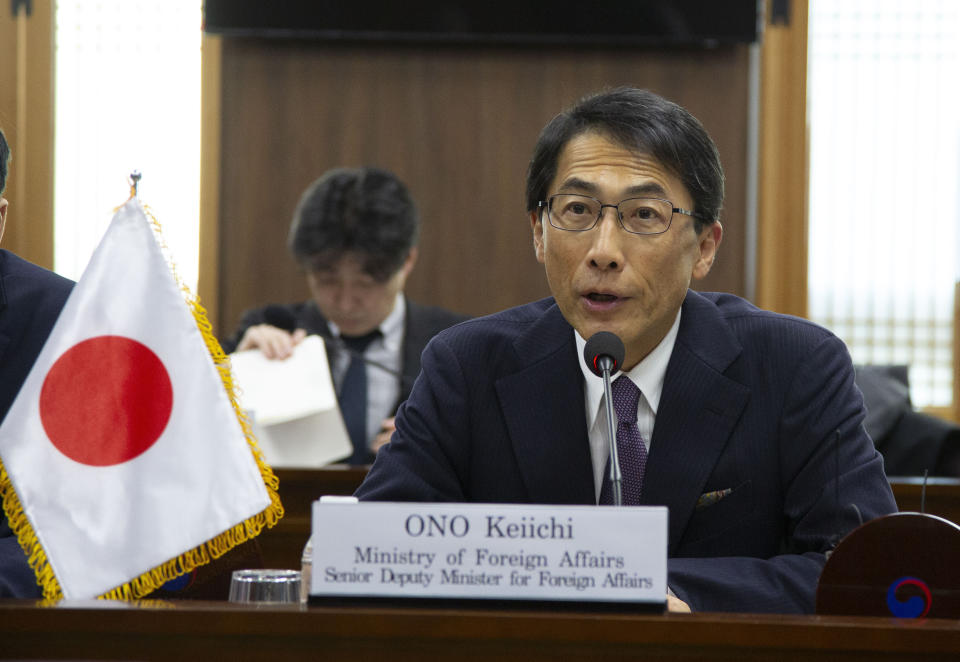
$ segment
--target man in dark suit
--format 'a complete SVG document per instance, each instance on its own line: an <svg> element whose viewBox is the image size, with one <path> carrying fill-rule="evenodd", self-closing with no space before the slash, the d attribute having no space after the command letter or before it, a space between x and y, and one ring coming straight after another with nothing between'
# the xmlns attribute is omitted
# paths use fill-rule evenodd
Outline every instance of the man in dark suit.
<svg viewBox="0 0 960 662"><path fill-rule="evenodd" d="M47 339L73 286L73 282L27 261L8 251L0 249L0 422L1 424ZM40 593L35 577L17 540L9 526L4 510L0 506L0 597L39 597ZM10 153L4 134L0 130L0 240L3 236L9 203L2 196L5 190Z"/></svg>
<svg viewBox="0 0 960 662"><path fill-rule="evenodd" d="M416 207L405 185L391 173L381 169L365 168L330 170L312 184L303 195L295 213L289 236L289 249L306 274L313 300L291 305L273 305L245 312L235 333L223 343L225 351L259 348L270 358L284 359L305 336L316 333L327 340L328 356L346 426L354 446L350 464L370 464L377 449L390 438L395 410L407 397L420 368L420 354L434 334L467 318L440 308L419 305L403 296L404 285L416 262L419 221Z"/></svg>
<svg viewBox="0 0 960 662"><path fill-rule="evenodd" d="M528 171L527 204L537 259L544 264L553 297L463 324L438 335L423 353L423 372L409 400L400 409L391 443L384 447L356 496L370 500L593 504L609 502L608 445L602 383L580 360L586 339L602 329L622 338L626 354L613 388L625 504L669 506L668 603L672 610L812 612L817 580L827 552L857 521L854 504L865 519L896 511L882 463L862 425L864 411L847 350L835 335L807 321L763 311L732 295L694 293L688 285L709 272L722 237L719 214L723 198L723 175L716 147L699 122L683 108L644 90L624 88L589 97L551 121L541 134Z"/></svg>

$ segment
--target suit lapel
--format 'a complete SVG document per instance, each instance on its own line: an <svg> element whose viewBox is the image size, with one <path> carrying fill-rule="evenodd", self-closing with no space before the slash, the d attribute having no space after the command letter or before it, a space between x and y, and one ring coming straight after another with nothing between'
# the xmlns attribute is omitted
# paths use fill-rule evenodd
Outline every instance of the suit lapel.
<svg viewBox="0 0 960 662"><path fill-rule="evenodd" d="M421 351L433 335L423 333L425 327L419 323L420 308L409 300L405 298L406 308L406 313L404 321L404 329L401 347L401 365L400 394L397 406L409 397L413 384L420 372L421 366Z"/></svg>
<svg viewBox="0 0 960 662"><path fill-rule="evenodd" d="M713 303L689 291L684 304L678 336L667 370L651 443L651 449L646 469L642 502L651 505L667 505L669 509L669 553L675 551L704 486L749 398L749 388L724 376L723 372L740 354L741 346L724 322Z"/></svg>
<svg viewBox="0 0 960 662"><path fill-rule="evenodd" d="M592 468L585 418L582 376L577 359L573 331L554 303L526 332L519 336L514 345L520 370L497 380L496 389L510 439L531 502L551 504L569 503L588 504L595 503Z"/></svg>

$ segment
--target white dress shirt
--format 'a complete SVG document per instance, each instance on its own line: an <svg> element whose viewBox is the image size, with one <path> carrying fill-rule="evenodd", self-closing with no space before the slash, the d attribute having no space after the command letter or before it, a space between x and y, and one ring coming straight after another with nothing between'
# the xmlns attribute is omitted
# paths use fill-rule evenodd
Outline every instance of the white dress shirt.
<svg viewBox="0 0 960 662"><path fill-rule="evenodd" d="M679 327L681 313L678 311L675 321L661 342L641 361L625 374L640 390L637 424L645 445L649 451L657 411L662 392L666 369L674 347ZM598 501L603 482L606 478L604 472L609 454L609 445L607 431L607 421L602 378L591 372L582 359L586 341L574 330L578 361L584 376L585 383L584 394L586 419L594 477L595 496ZM610 376L612 381L621 375L619 371Z"/></svg>

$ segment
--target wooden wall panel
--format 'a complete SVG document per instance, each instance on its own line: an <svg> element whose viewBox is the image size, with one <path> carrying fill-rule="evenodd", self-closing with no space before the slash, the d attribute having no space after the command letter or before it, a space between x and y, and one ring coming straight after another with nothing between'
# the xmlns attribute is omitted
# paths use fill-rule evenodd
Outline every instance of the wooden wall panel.
<svg viewBox="0 0 960 662"><path fill-rule="evenodd" d="M548 295L546 280L534 257L523 194L526 165L539 130L553 115L585 93L624 83L647 87L687 107L702 120L719 145L727 175L727 199L724 212L725 238L715 270L700 288L744 292L744 225L746 174L748 48L743 46L709 50L641 51L384 47L364 47L288 41L223 39L221 155L217 313L221 333L228 333L246 307L305 299L305 283L284 245L290 218L303 189L326 169L341 165L377 165L393 170L410 186L422 213L421 259L407 287L411 298L477 316Z"/></svg>
<svg viewBox="0 0 960 662"><path fill-rule="evenodd" d="M12 157L4 197L10 202L2 246L23 258L49 269L53 268L54 257L53 194L53 164L54 158L53 135L54 114L53 101L54 24L52 2L35 2L28 9L22 3L14 16L9 2L0 9L0 125L11 149Z"/></svg>

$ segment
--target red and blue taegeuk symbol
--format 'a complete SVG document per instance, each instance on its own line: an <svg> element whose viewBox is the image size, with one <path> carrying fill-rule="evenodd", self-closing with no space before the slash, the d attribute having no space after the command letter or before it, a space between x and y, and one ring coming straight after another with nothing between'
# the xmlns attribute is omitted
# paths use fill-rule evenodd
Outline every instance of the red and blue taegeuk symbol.
<svg viewBox="0 0 960 662"><path fill-rule="evenodd" d="M926 616L932 606L932 596L926 583L922 580L915 577L904 576L894 581L888 589L886 599L888 608L893 616L900 618L918 618ZM898 592L902 595L906 594L910 596L903 600L897 597Z"/></svg>

